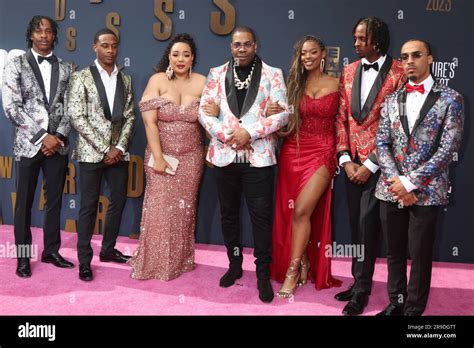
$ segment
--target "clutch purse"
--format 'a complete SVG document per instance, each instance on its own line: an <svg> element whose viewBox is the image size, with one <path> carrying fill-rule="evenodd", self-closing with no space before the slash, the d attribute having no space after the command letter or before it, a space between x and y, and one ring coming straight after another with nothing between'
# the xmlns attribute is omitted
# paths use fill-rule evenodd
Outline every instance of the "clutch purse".
<svg viewBox="0 0 474 348"><path fill-rule="evenodd" d="M164 154L163 157L165 161L169 163L169 164L172 168L172 170L168 168L167 167L165 171L167 174L174 175L175 175L179 162L179 160L177 158L167 155ZM151 152L150 158L147 164L149 167L153 168L155 161L153 154Z"/></svg>

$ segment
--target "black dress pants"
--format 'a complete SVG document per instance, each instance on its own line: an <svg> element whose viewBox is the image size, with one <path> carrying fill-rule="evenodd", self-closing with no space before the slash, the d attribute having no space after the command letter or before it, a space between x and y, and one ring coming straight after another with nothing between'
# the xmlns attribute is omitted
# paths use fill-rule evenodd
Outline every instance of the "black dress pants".
<svg viewBox="0 0 474 348"><path fill-rule="evenodd" d="M364 254L362 258L358 255L352 256L352 274L355 280L353 292L364 292L370 294L372 286L372 280L381 232L379 206L379 201L375 196L375 190L380 174L380 170L371 175L367 182L361 185L352 183L346 176L346 185L347 199L349 210L349 220L351 227L352 244L363 245L364 249Z"/></svg>
<svg viewBox="0 0 474 348"><path fill-rule="evenodd" d="M419 206L415 205L401 208L395 203L380 201L380 215L387 248L388 282L388 290L390 302L398 306L403 305L405 314L409 313L421 315L425 309L429 293L431 281L433 248L436 232L436 224L439 210L438 206ZM412 260L409 282L407 286L407 249Z"/></svg>
<svg viewBox="0 0 474 348"><path fill-rule="evenodd" d="M15 241L18 253L17 257L31 257L31 253L23 254L22 250L30 250L32 241L31 226L31 212L40 170L43 172L45 195L45 211L43 227L44 250L44 254L58 253L61 244L60 235L60 219L63 191L68 162L68 157L57 153L51 156L46 156L40 151L32 158L21 157L16 163L16 197L14 223L14 229Z"/></svg>
<svg viewBox="0 0 474 348"><path fill-rule="evenodd" d="M216 179L221 212L222 231L230 265L241 265L243 260L240 227L240 214L241 198L243 193L248 207L252 225L256 271L258 279L269 279L270 275L269 266L271 262L272 246L273 202L274 178L274 166L260 168L252 167L247 163L233 163L225 167L216 167Z"/></svg>
<svg viewBox="0 0 474 348"><path fill-rule="evenodd" d="M93 256L93 251L90 244L92 237L97 215L97 210L101 189L102 176L106 178L105 179L110 191L110 203L107 211L101 251L105 253L113 251L119 232L123 209L126 203L127 197L128 171L128 162L124 161L109 166L102 162L98 163L89 163L79 162L80 174L81 198L78 226L78 241L77 245L79 264L90 264Z"/></svg>

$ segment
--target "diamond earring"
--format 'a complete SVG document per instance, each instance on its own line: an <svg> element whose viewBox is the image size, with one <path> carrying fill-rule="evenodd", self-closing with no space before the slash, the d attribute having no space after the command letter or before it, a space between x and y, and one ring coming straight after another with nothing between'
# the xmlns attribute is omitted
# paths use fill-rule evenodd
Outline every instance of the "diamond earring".
<svg viewBox="0 0 474 348"><path fill-rule="evenodd" d="M171 66L171 64L169 64L169 66L167 68L165 73L169 81L170 80L173 78L174 72Z"/></svg>

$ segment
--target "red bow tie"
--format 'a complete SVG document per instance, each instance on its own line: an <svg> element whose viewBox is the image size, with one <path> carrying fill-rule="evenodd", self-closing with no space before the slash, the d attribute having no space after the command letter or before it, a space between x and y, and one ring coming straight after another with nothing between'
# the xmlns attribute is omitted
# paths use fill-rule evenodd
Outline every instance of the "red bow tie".
<svg viewBox="0 0 474 348"><path fill-rule="evenodd" d="M422 93L420 94L424 94L425 91L424 86L423 84L417 85L406 84L406 89L407 93L413 92L416 91Z"/></svg>

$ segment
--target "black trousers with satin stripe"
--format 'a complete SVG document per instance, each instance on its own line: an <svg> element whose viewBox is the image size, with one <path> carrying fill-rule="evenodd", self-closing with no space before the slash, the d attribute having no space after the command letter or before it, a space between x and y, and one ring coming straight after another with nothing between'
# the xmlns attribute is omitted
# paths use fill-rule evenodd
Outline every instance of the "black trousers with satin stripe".
<svg viewBox="0 0 474 348"><path fill-rule="evenodd" d="M52 156L46 156L40 151L32 158L21 157L16 163L16 197L14 223L14 228L15 242L17 246L31 245L32 241L31 226L31 212L39 175L41 169L44 179L45 209L43 226L44 254L58 253L61 244L60 233L60 218L64 184L66 176L68 162L68 158L57 153ZM30 257L32 255L22 255Z"/></svg>
<svg viewBox="0 0 474 348"><path fill-rule="evenodd" d="M391 303L398 305L404 304L404 313L413 313L421 315L425 309L429 293L431 281L433 248L436 232L436 226L439 210L439 206L414 206L399 208L398 204L380 201L380 215L387 248L388 282L388 292ZM410 277L407 286L407 249L412 260L411 264Z"/></svg>
<svg viewBox="0 0 474 348"><path fill-rule="evenodd" d="M349 219L351 231L352 243L364 246L364 254L362 259L357 255L352 257L352 266L351 270L355 281L353 291L371 293L373 277L381 232L379 212L379 201L375 197L375 190L380 174L380 170L371 175L367 182L361 185L352 183L346 176L346 189L349 212ZM356 159L359 164L361 163Z"/></svg>
<svg viewBox="0 0 474 348"><path fill-rule="evenodd" d="M90 243L91 241L96 220L98 204L101 190L101 183L103 176L110 190L110 203L107 211L101 251L106 253L110 252L114 249L119 232L123 209L126 203L127 197L128 171L128 162L124 161L120 161L119 163L109 166L102 162L98 163L89 163L79 162L80 173L81 199L78 226L78 240L77 247L79 264L90 264L93 256L93 251Z"/></svg>
<svg viewBox="0 0 474 348"><path fill-rule="evenodd" d="M272 246L273 203L274 177L274 166L260 168L252 167L247 163L232 163L225 167L215 167L216 179L221 212L222 230L230 265L241 265L243 260L240 226L240 217L241 197L243 192L248 208L252 225L256 271L258 279L268 279L270 275L269 266L271 262Z"/></svg>

